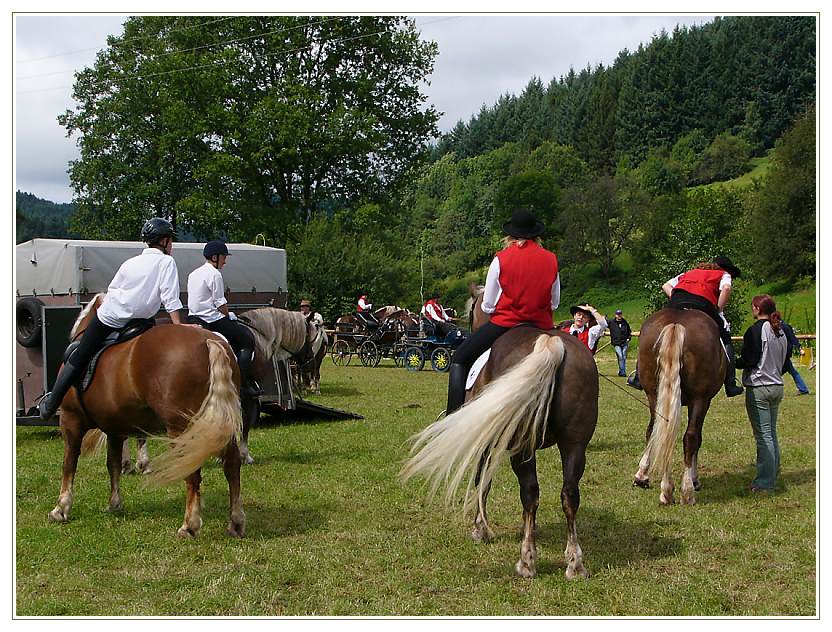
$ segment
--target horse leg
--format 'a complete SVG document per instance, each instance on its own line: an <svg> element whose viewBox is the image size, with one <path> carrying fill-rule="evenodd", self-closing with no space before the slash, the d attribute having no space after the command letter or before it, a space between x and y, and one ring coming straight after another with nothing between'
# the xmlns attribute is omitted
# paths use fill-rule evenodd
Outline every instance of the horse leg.
<svg viewBox="0 0 832 632"><path fill-rule="evenodd" d="M123 447L128 443L126 437L122 436L107 434L107 468L110 476L111 492L108 506L106 511L111 512L121 512L123 505L119 487L119 481L123 466Z"/></svg>
<svg viewBox="0 0 832 632"><path fill-rule="evenodd" d="M487 503L487 498L491 488L490 481L484 488L480 489L480 485L481 475L484 464L484 459L481 459L475 475L475 487L478 493L478 507L477 514L474 521L474 527L471 536L474 541L487 543L493 539L494 533L488 524L486 507Z"/></svg>
<svg viewBox="0 0 832 632"><path fill-rule="evenodd" d="M580 443L579 444L559 445L563 472L563 484L561 494L562 507L567 521L567 545L564 553L567 566L565 573L566 578L570 580L579 577L588 578L590 574L583 564L583 554L578 540L576 524L576 518L580 503L579 482L584 472L586 444Z"/></svg>
<svg viewBox="0 0 832 632"><path fill-rule="evenodd" d="M137 472L132 461L131 456L129 442L129 438L125 437L122 443L121 460L121 474L133 474Z"/></svg>
<svg viewBox="0 0 832 632"><path fill-rule="evenodd" d="M536 469L536 460L534 456L530 459L525 459L522 453L511 457L511 465L519 481L521 502L523 506L523 532L520 557L515 567L517 574L526 578L533 578L536 574L536 567L537 553L535 541L535 533L536 527L535 523L536 513L539 503L539 488Z"/></svg>
<svg viewBox="0 0 832 632"><path fill-rule="evenodd" d="M646 448L639 462L638 470L634 476L633 485L643 488L649 488L649 478L648 474L649 464L649 458ZM645 445L648 443L653 429L655 418L655 395L648 395L650 414L650 419L646 431Z"/></svg>
<svg viewBox="0 0 832 632"><path fill-rule="evenodd" d="M703 421L709 407L709 402L704 402L700 399L690 403L688 407L688 426L683 439L685 468L682 481L680 504L696 504L695 491L700 488L696 468L698 451L701 446Z"/></svg>
<svg viewBox="0 0 832 632"><path fill-rule="evenodd" d="M184 520L182 525L177 532L177 536L185 538L193 538L197 536L202 525L202 520L200 515L201 501L200 489L201 479L201 470L197 470L186 478L186 507Z"/></svg>
<svg viewBox="0 0 832 632"><path fill-rule="evenodd" d="M243 424L242 435L239 447L242 462L246 464L253 464L254 460L249 453L248 442L249 431L259 418L260 412L260 402L258 398L244 398L242 402L242 410Z"/></svg>
<svg viewBox="0 0 832 632"><path fill-rule="evenodd" d="M137 448L137 461L136 465L138 470L143 474L148 474L152 471L150 466L147 442L146 438L136 438Z"/></svg>
<svg viewBox="0 0 832 632"><path fill-rule="evenodd" d="M68 522L73 499L72 489L83 437L87 430L82 424L78 417L67 411L62 411L61 420L61 429L64 439L64 454L63 469L60 493L56 507L48 514L49 518L56 522Z"/></svg>
<svg viewBox="0 0 832 632"><path fill-rule="evenodd" d="M232 537L243 537L245 533L245 516L241 503L241 489L240 478L241 460L240 451L236 443L236 439L232 437L225 450L223 458L223 465L224 473L229 485L230 503L229 521L227 531Z"/></svg>

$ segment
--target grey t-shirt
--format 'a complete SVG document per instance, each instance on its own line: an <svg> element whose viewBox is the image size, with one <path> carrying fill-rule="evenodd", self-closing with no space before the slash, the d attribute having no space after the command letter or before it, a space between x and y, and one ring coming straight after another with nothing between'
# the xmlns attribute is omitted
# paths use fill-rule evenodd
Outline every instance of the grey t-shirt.
<svg viewBox="0 0 832 632"><path fill-rule="evenodd" d="M760 332L761 356L756 366L745 368L743 372L742 382L744 386L756 387L760 386L783 385L782 370L786 359L788 347L787 337L784 332L778 337L767 320L763 320Z"/></svg>

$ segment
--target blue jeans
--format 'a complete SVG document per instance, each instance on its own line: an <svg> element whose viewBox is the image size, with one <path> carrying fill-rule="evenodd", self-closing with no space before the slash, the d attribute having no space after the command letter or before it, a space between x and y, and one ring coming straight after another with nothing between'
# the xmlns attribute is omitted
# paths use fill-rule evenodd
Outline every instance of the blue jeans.
<svg viewBox="0 0 832 632"><path fill-rule="evenodd" d="M746 408L753 430L756 443L757 455L756 459L757 475L752 482L753 486L764 489L774 489L780 465L780 450L777 435L777 417L780 404L783 398L784 390L783 385L772 385L768 386L746 387L745 396Z"/></svg>
<svg viewBox="0 0 832 632"><path fill-rule="evenodd" d="M614 349L618 360L619 368L619 376L623 376L626 375L626 357L627 355L629 342L622 345L614 345Z"/></svg>
<svg viewBox="0 0 832 632"><path fill-rule="evenodd" d="M793 364L791 358L788 358L785 365L788 373L791 375L799 392L802 393L808 393L809 390L799 373Z"/></svg>

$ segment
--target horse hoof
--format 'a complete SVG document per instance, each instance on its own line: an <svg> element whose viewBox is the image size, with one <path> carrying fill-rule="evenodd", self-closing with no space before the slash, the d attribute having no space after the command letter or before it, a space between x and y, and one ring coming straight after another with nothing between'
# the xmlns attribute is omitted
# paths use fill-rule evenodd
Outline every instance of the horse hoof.
<svg viewBox="0 0 832 632"><path fill-rule="evenodd" d="M136 474L137 472L136 468L133 465L133 463L128 461L122 464L121 472L123 475L127 475Z"/></svg>
<svg viewBox="0 0 832 632"><path fill-rule="evenodd" d="M489 543L493 538L493 534L487 529L475 527L471 533L471 537L473 541L480 543Z"/></svg>
<svg viewBox="0 0 832 632"><path fill-rule="evenodd" d="M702 486L699 480L695 480L693 483L694 491L701 491Z"/></svg>
<svg viewBox="0 0 832 632"><path fill-rule="evenodd" d="M49 520L60 523L65 523L69 521L69 517L60 507L56 507L48 514Z"/></svg>
<svg viewBox="0 0 832 632"><path fill-rule="evenodd" d="M250 465L254 463L254 458L247 454L244 458L242 462L246 465Z"/></svg>
<svg viewBox="0 0 832 632"><path fill-rule="evenodd" d="M587 579L591 576L589 572L582 564L578 565L569 565L566 570L565 574L566 580L572 580L580 578Z"/></svg>
<svg viewBox="0 0 832 632"><path fill-rule="evenodd" d="M692 494L688 496L682 495L680 499L680 504L683 505L693 505L696 503L696 499L694 495Z"/></svg>
<svg viewBox="0 0 832 632"><path fill-rule="evenodd" d="M242 523L237 523L230 521L227 528L227 534L232 537L239 538L243 538L245 535L245 525Z"/></svg>
<svg viewBox="0 0 832 632"><path fill-rule="evenodd" d="M107 507L105 511L109 513L123 513L123 504L120 500L117 504L111 504Z"/></svg>
<svg viewBox="0 0 832 632"><path fill-rule="evenodd" d="M643 479L634 478L633 483L633 487L639 487L645 489L649 489L650 487L649 478Z"/></svg>
<svg viewBox="0 0 832 632"><path fill-rule="evenodd" d="M189 528L182 525L177 531L177 536L184 539L192 539L196 537L197 533Z"/></svg>
<svg viewBox="0 0 832 632"><path fill-rule="evenodd" d="M516 563L515 569L518 576L529 579L536 577L536 571L534 568L530 567L521 560Z"/></svg>
<svg viewBox="0 0 832 632"><path fill-rule="evenodd" d="M659 500L660 504L666 506L673 505L675 501L673 497L672 496L668 497L663 494L661 494Z"/></svg>

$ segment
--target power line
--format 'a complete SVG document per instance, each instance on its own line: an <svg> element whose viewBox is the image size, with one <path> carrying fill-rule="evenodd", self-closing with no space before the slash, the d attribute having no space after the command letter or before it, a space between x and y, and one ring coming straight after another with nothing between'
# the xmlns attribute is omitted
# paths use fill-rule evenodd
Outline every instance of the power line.
<svg viewBox="0 0 832 632"><path fill-rule="evenodd" d="M213 67L219 67L238 61L235 59L223 61L202 64L144 75L128 75L112 79L113 83L119 83L133 79L144 79ZM263 59L280 55L289 55L293 53L313 48L316 44L320 44L320 41L310 45L293 49L260 55L252 55L250 59ZM367 38L387 32L386 30L382 30L369 33L336 40L332 40L326 43L335 44ZM15 94L21 95L72 88L72 84L50 88L47 88L19 91ZM456 18L457 16L449 17L423 23L421 27Z"/></svg>

